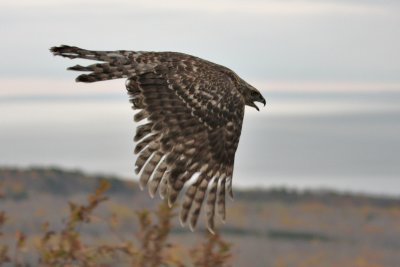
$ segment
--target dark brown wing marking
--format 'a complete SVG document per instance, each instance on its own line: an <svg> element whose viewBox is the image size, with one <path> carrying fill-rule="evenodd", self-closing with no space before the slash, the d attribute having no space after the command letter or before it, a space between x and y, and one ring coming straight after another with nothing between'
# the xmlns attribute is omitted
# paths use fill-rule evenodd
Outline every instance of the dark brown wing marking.
<svg viewBox="0 0 400 267"><path fill-rule="evenodd" d="M138 126L134 140L138 142L134 152L139 154L136 164L136 172L140 174L140 187L148 186L149 192L153 197L158 189L162 197L166 197L172 206L183 188L194 175L198 174L196 181L189 185L186 191L180 214L181 223L185 224L189 220L189 227L194 230L203 203L206 199L207 211L207 225L210 231L214 230L215 205L221 218L225 220L225 187L231 182L235 154L240 135L244 109L244 103L232 80L217 66L207 62L184 58L185 60L172 60L156 67L151 71L129 78L126 86L134 109L140 110L135 116L135 121L147 119L145 124ZM227 192L231 192L230 185Z"/></svg>
<svg viewBox="0 0 400 267"><path fill-rule="evenodd" d="M75 65L70 70L89 72L78 76L76 80L80 82L93 82L121 78L128 78L126 85L134 109L139 111L133 116L136 122L148 120L138 127L134 139L137 143L135 151L138 155L136 162L136 173L140 174L140 187L147 186L151 197L158 191L161 197L166 197L170 205L174 204L183 188L187 185L179 219L184 224L189 220L190 229L195 228L203 202L206 201L207 215L207 226L211 232L214 228L215 205L220 218L225 219L225 199L226 191L232 198L232 177L235 154L241 131L245 103L237 88L239 79L233 72L222 66L194 57L180 53L168 52L104 51L92 51L70 46L51 47L52 54L72 58L81 58L103 62L86 66ZM197 179L189 185L189 180L197 175Z"/></svg>

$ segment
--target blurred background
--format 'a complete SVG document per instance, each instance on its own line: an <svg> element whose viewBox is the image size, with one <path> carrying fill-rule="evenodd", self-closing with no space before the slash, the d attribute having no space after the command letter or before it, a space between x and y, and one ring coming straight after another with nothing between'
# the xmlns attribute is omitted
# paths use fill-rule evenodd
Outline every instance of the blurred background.
<svg viewBox="0 0 400 267"><path fill-rule="evenodd" d="M120 0L106 1L58 0L0 0L0 266L8 250L16 266L21 266L24 258L32 267L52 253L55 258L71 255L73 264L78 264L75 256L104 244L118 248L125 244L138 244L136 237L145 236L135 217L139 209L154 210L160 199L151 200L145 192L139 192L134 171L133 138L136 127L123 80L84 84L74 83L77 73L66 71L66 67L89 62L53 57L48 49L53 46L64 44L95 50L177 51L192 54L229 67L251 84L259 89L267 100L267 106L259 111L247 107L234 171L235 202L228 201L226 225L217 220L217 230L232 246L223 250L230 255L220 266L325 267L398 267L400 260L400 64L400 2L396 0L189 0ZM76 210L94 189L99 178L124 178L110 180L109 200L96 209L90 223L80 223L71 235L82 239L77 254L59 253L51 246L42 245L52 232L52 243L66 236L64 229ZM205 230L203 213L195 234L179 225L177 218L172 218L170 227L173 245L166 248L173 257L187 263L191 245L198 245ZM113 262L125 267L124 262L111 256Z"/></svg>
<svg viewBox="0 0 400 267"><path fill-rule="evenodd" d="M229 67L261 91L267 100L267 106L259 112L246 107L242 136L236 158L234 184L239 187L255 187L286 186L293 188L331 188L336 190L377 194L400 195L400 104L400 3L396 0L371 1L367 0L336 1L324 0L263 1L259 0L145 1L116 0L112 1L65 1L35 0L8 1L0 0L0 7L0 89L0 166L49 166L53 165L96 173L116 174L128 179L136 179L134 172L133 138L135 127L123 80L86 84L75 84L76 73L65 71L66 67L82 62L53 57L48 50L51 46L66 44L94 50L114 50L179 51L195 55Z"/></svg>

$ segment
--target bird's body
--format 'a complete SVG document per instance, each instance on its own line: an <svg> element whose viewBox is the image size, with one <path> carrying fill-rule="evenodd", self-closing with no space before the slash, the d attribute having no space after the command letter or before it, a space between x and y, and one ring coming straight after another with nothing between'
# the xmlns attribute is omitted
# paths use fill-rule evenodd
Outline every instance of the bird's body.
<svg viewBox="0 0 400 267"><path fill-rule="evenodd" d="M136 122L145 120L145 123L138 126L134 139L137 143L135 151L138 155L135 172L140 175L140 184L143 189L147 184L151 197L158 191L161 197L166 197L170 205L174 204L180 191L188 184L180 213L180 221L185 224L188 219L191 230L195 227L202 204L206 198L207 216L207 226L211 232L214 228L215 206L223 221L225 217L225 191L232 197L232 178L235 154L239 142L245 105L249 105L258 109L253 101L266 102L258 90L248 84L232 71L225 67L190 55L173 52L96 51L91 51L69 46L51 47L52 54L72 58L82 58L104 62L87 66L75 66L68 69L73 70L91 72L77 77L77 82L93 82L127 77L126 87L134 109L140 111L133 116ZM189 185L189 180L198 173L197 179Z"/></svg>

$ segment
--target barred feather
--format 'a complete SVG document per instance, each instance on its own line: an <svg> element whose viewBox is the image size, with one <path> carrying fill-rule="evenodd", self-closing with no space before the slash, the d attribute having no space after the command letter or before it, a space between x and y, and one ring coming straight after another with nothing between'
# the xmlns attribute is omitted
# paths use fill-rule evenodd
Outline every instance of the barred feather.
<svg viewBox="0 0 400 267"><path fill-rule="evenodd" d="M196 196L195 194L193 206L191 214L190 223L189 225L191 230L194 231L195 227L196 227L201 208L204 200L206 196L207 189L210 181L215 174L215 170L209 170L206 175L200 183L197 189Z"/></svg>
<svg viewBox="0 0 400 267"><path fill-rule="evenodd" d="M207 200L206 212L207 224L207 228L208 228L210 232L214 233L214 229L215 227L214 223L215 207L217 195L218 182L220 178L220 177L216 176L212 181L209 190Z"/></svg>
<svg viewBox="0 0 400 267"><path fill-rule="evenodd" d="M225 222L226 217L225 206L225 187L226 179L221 179L221 181L218 192L217 204L217 208L218 214L223 222Z"/></svg>
<svg viewBox="0 0 400 267"><path fill-rule="evenodd" d="M183 225L188 221L191 229L195 228L204 201L206 200L207 228L213 233L215 227L214 220L216 209L220 217L225 221L225 190L232 198L232 176L235 153L239 141L244 111L244 105L248 104L250 93L257 90L238 77L234 72L222 66L186 54L171 52L99 51L92 51L70 46L51 47L52 54L70 58L82 58L102 62L85 66L78 65L68 68L70 70L88 72L77 77L77 82L93 82L127 77L126 87L133 109L139 110L134 116L134 122L147 121L137 127L133 141L137 142L134 151L138 155L135 165L135 172L140 175L140 187L148 186L149 195L154 196L158 190L161 197L166 197L170 206L174 204L187 184L180 213L180 220ZM198 173L198 178L194 183L188 184L192 177Z"/></svg>
<svg viewBox="0 0 400 267"><path fill-rule="evenodd" d="M197 191L197 187L199 186L199 183L196 182L196 183L191 184L186 191L183 203L182 204L180 212L180 219L181 225L185 225L186 222L189 214L190 209L191 209L194 198L195 195ZM200 176L202 175L201 173Z"/></svg>
<svg viewBox="0 0 400 267"><path fill-rule="evenodd" d="M155 142L156 139L160 137L159 136L158 134L152 134L154 135L149 135L136 144L134 151L135 154L137 154L141 151L147 146L151 143L154 142Z"/></svg>
<svg viewBox="0 0 400 267"><path fill-rule="evenodd" d="M141 111L134 115L134 120L135 122L139 122L149 117L149 113L145 110L141 110Z"/></svg>
<svg viewBox="0 0 400 267"><path fill-rule="evenodd" d="M147 124L139 125L136 129L136 133L134 139L136 142L140 140L152 132L153 123L145 123Z"/></svg>
<svg viewBox="0 0 400 267"><path fill-rule="evenodd" d="M162 179L160 183L160 187L159 192L160 198L163 199L168 195L168 192L167 179Z"/></svg>
<svg viewBox="0 0 400 267"><path fill-rule="evenodd" d="M163 177L167 169L167 165L165 162L165 160L163 160L159 166L157 168L153 177L150 181L150 182L148 186L149 193L151 197L154 197L155 193L156 193L161 180Z"/></svg>
<svg viewBox="0 0 400 267"><path fill-rule="evenodd" d="M135 163L136 168L135 170L136 174L140 173L143 167L146 162L150 157L156 150L157 149L157 145L152 145L154 146L149 146L141 152L137 159Z"/></svg>
<svg viewBox="0 0 400 267"><path fill-rule="evenodd" d="M150 160L146 164L142 173L139 180L139 185L140 183L141 188L144 188L147 184L149 180L155 169L162 157L162 154L159 152L155 152L157 153L154 153Z"/></svg>

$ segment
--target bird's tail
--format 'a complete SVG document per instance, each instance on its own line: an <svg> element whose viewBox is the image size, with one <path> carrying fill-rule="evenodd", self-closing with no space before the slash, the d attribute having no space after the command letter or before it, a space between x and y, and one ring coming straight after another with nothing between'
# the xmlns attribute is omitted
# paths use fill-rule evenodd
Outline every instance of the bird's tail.
<svg viewBox="0 0 400 267"><path fill-rule="evenodd" d="M54 55L66 57L72 59L79 58L100 61L104 63L98 63L87 66L76 65L68 68L68 70L91 72L88 74L81 74L76 79L77 82L84 82L89 83L99 81L123 78L132 76L136 73L134 61L141 54L140 52L126 51L121 50L117 51L95 51L87 50L72 46L61 45L63 46L49 48Z"/></svg>

